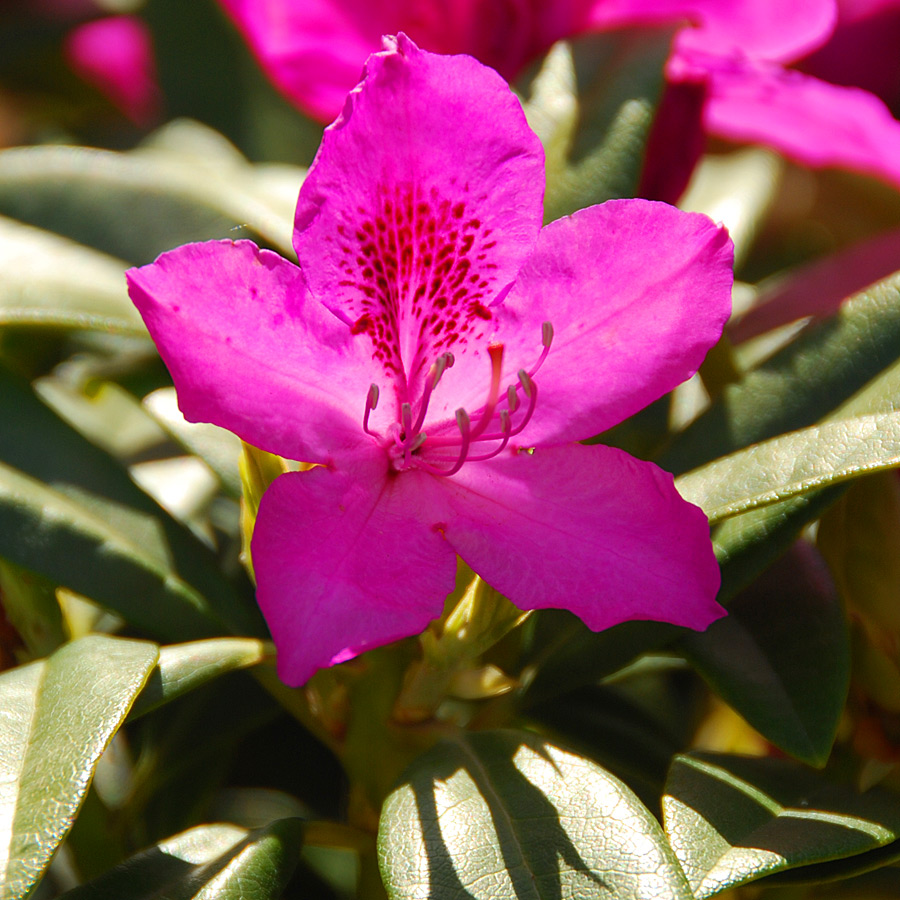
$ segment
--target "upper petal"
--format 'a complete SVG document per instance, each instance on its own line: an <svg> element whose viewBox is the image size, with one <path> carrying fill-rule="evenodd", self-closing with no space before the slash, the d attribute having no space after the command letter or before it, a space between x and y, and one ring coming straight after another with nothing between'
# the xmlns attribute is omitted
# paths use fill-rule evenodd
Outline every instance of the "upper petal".
<svg viewBox="0 0 900 900"><path fill-rule="evenodd" d="M692 375L720 336L731 309L733 247L725 229L701 214L682 212L663 203L622 199L586 209L548 225L498 314L508 355L519 366L537 358L540 347L540 322L549 321L555 330L549 355L534 377L539 389L536 410L520 441L527 445L583 440L603 431L652 402Z"/></svg>
<svg viewBox="0 0 900 900"><path fill-rule="evenodd" d="M272 252L258 249L251 241L221 241L186 245L161 255L154 263L127 272L130 296L140 311L177 388L180 407L189 420L211 422L231 430L254 445L289 458L325 463L368 442L361 425L367 390L374 374L372 361L343 324L309 296L301 270Z"/></svg>
<svg viewBox="0 0 900 900"><path fill-rule="evenodd" d="M833 85L797 71L743 61L695 57L690 61L707 72L709 95L704 117L707 132L732 140L764 144L805 165L813 167L841 167L877 177L900 186L900 125L880 99L864 90Z"/></svg>
<svg viewBox="0 0 900 900"><path fill-rule="evenodd" d="M670 475L652 464L635 459L622 451L604 446L571 445L506 455L485 463L468 465L442 485L450 510L444 531L447 541L474 570L521 609L566 608L580 617L590 629L600 630L630 619L659 620L700 630L725 613L714 600L720 581L704 512L680 498Z"/></svg>
<svg viewBox="0 0 900 900"><path fill-rule="evenodd" d="M252 554L258 586L257 597L278 649L278 675L291 686L304 683L316 670L338 663L369 649L420 632L442 612L444 601L455 585L455 554L429 522L431 477L413 471L399 477L388 471L386 455L379 452L356 458L348 467L333 469L322 467L278 477L262 498L252 542Z"/></svg>
<svg viewBox="0 0 900 900"><path fill-rule="evenodd" d="M367 340L389 379L414 396L435 356L449 350L458 357L454 378L461 384L470 365L482 385L489 370L484 351L492 328L491 304L506 290L535 241L540 227L544 179L542 147L526 122L520 104L497 73L465 56L440 56L421 51L404 35L387 41L388 50L370 57L363 82L348 98L343 114L326 130L317 158L301 190L296 215L295 247L312 291Z"/></svg>
<svg viewBox="0 0 900 900"><path fill-rule="evenodd" d="M713 53L729 54L739 53L750 57L771 60L793 60L823 43L833 29L837 16L835 0L793 0L789 4L778 0L595 0L589 16L589 25L593 28L607 28L682 20L689 20L694 27L683 29L678 36L675 48L688 50L701 49Z"/></svg>

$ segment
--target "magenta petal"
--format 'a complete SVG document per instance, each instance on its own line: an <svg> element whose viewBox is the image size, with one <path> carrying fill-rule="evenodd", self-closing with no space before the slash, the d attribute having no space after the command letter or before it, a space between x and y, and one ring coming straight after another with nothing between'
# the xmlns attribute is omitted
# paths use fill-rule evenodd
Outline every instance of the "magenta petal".
<svg viewBox="0 0 900 900"><path fill-rule="evenodd" d="M789 4L779 0L594 0L588 24L597 29L685 20L695 27L683 29L678 37L677 46L686 50L700 48L711 53L731 54L737 51L748 56L773 60L795 59L822 43L832 31L836 17L835 0L793 0Z"/></svg>
<svg viewBox="0 0 900 900"><path fill-rule="evenodd" d="M359 341L354 341L347 327L309 296L301 271L274 253L259 249L248 241L223 241L187 245L161 255L154 263L127 272L130 296L140 311L177 387L180 407L189 420L211 422L231 430L252 444L289 458L324 463L350 452L369 440L362 431L362 416L374 366Z"/></svg>
<svg viewBox="0 0 900 900"><path fill-rule="evenodd" d="M72 30L65 39L64 52L68 63L77 75L100 91L138 126L150 126L159 116L162 99L156 76L155 60L149 28L135 16L111 16L85 23Z"/></svg>
<svg viewBox="0 0 900 900"><path fill-rule="evenodd" d="M263 497L252 540L252 555L258 584L257 597L278 649L278 673L290 685L301 685L317 670L351 658L361 652L419 632L442 612L443 603L455 584L455 555L421 510L431 491L431 477L411 472L398 477L388 471L386 456L381 453L358 459L348 471L322 468L279 476Z"/></svg>
<svg viewBox="0 0 900 900"><path fill-rule="evenodd" d="M704 119L708 133L737 141L758 143L774 148L786 156L810 167L840 167L881 178L900 186L900 125L882 101L866 91L833 85L796 71L732 60L697 59L696 63L708 71L709 98Z"/></svg>
<svg viewBox="0 0 900 900"><path fill-rule="evenodd" d="M382 34L396 31L402 24L393 21L390 12L383 3L357 3L332 0L218 0L234 21L270 79L294 103L315 118L325 122L331 121L340 111L347 94L358 81L366 58L379 48Z"/></svg>
<svg viewBox="0 0 900 900"><path fill-rule="evenodd" d="M590 629L600 630L630 619L658 620L701 630L725 613L715 601L720 574L713 554L706 517L700 509L684 501L675 490L672 476L650 463L640 461L619 450L603 446L575 445L504 456L494 461L467 466L445 486L453 515L444 531L448 542L477 573L521 608L565 608L580 617Z"/></svg>
<svg viewBox="0 0 900 900"><path fill-rule="evenodd" d="M733 250L725 229L703 215L681 212L663 203L624 199L585 209L548 225L499 313L511 360L535 360L540 344L540 322L550 321L555 333L548 357L534 377L538 387L537 409L521 440L527 445L581 440L600 433L661 396L692 375L720 336L730 312Z"/></svg>
<svg viewBox="0 0 900 900"><path fill-rule="evenodd" d="M388 49L369 58L365 80L349 97L342 116L326 130L318 156L301 190L296 215L295 247L312 291L367 339L372 352L395 382L415 384L439 354L451 350L458 360L454 375L458 385L465 379L467 342L482 348L492 329L490 305L504 292L534 244L541 224L544 177L542 147L527 125L520 104L497 73L468 57L427 54L402 35L388 41ZM474 365L478 381L484 385L489 369L482 353Z"/></svg>

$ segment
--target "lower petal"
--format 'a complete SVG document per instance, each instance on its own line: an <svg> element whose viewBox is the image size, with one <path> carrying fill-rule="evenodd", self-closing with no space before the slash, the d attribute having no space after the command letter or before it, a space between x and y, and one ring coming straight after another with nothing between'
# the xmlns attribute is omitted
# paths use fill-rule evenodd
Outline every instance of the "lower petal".
<svg viewBox="0 0 900 900"><path fill-rule="evenodd" d="M603 446L568 445L564 447L544 448L466 467L446 484L451 511L445 532L446 540L474 570L521 609L562 608L570 610L595 632L629 620L657 620L701 630L725 613L715 601L720 579L705 515L678 495L671 476L651 463L640 461L619 450Z"/></svg>
<svg viewBox="0 0 900 900"><path fill-rule="evenodd" d="M379 454L341 470L322 467L278 477L263 497L252 540L252 553L258 585L257 597L277 647L279 677L291 686L305 683L317 670L350 659L361 652L419 632L442 612L443 603L455 584L455 554L422 513L433 478L411 472L398 476L388 471L387 458Z"/></svg>

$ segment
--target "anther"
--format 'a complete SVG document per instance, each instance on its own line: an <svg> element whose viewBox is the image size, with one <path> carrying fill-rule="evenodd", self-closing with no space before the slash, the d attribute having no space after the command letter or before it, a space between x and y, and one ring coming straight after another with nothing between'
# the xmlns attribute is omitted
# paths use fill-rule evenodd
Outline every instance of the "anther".
<svg viewBox="0 0 900 900"><path fill-rule="evenodd" d="M376 434L369 430L368 423L370 414L377 406L379 398L379 387L373 382L368 390L363 422L363 428L364 432L373 436Z"/></svg>
<svg viewBox="0 0 900 900"><path fill-rule="evenodd" d="M554 337L554 330L552 325L549 321L542 323L542 341L543 349L539 358L528 374L533 377L540 368L548 354Z"/></svg>

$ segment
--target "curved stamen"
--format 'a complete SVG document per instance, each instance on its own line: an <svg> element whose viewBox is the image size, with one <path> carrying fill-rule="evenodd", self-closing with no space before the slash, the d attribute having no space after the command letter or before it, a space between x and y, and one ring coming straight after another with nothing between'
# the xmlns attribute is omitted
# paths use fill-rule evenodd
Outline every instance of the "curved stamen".
<svg viewBox="0 0 900 900"><path fill-rule="evenodd" d="M416 465L423 470L433 475L445 477L450 476L458 472L466 460L470 443L471 433L470 418L464 409L460 408L456 412L456 421L460 431L461 437L460 450L455 463L447 470L439 469L419 459L416 460Z"/></svg>
<svg viewBox="0 0 900 900"><path fill-rule="evenodd" d="M541 354L536 363L528 373L532 378L540 368L547 357L554 337L554 330L551 322L547 321L542 324L542 341L543 349Z"/></svg>
<svg viewBox="0 0 900 900"><path fill-rule="evenodd" d="M369 429L368 425L370 413L377 407L379 396L379 387L373 382L368 390L363 422L363 428L364 432L375 437L377 435Z"/></svg>
<svg viewBox="0 0 900 900"><path fill-rule="evenodd" d="M485 431L494 415L500 390L500 382L502 371L502 361L504 348L502 344L491 344L488 348L492 370L488 399L477 424L472 431L472 439L474 440Z"/></svg>
<svg viewBox="0 0 900 900"><path fill-rule="evenodd" d="M454 355L448 351L437 358L431 368L426 379L418 415L412 429L413 433L418 433L424 423L425 417L432 392L437 386L445 370L452 367L455 361Z"/></svg>
<svg viewBox="0 0 900 900"><path fill-rule="evenodd" d="M487 453L476 456L469 456L466 461L473 462L488 460L498 455L504 450L513 434L511 427L510 415L506 409L500 412L502 438L500 444L493 450ZM481 441L486 439L483 435Z"/></svg>
<svg viewBox="0 0 900 900"><path fill-rule="evenodd" d="M537 385L524 370L520 370L518 374L519 380L529 402L523 418L512 430L507 437L515 437L524 430L533 414L536 407L537 393ZM483 441L504 439L505 435L502 432L483 435L477 440ZM510 391L515 390L511 386Z"/></svg>

